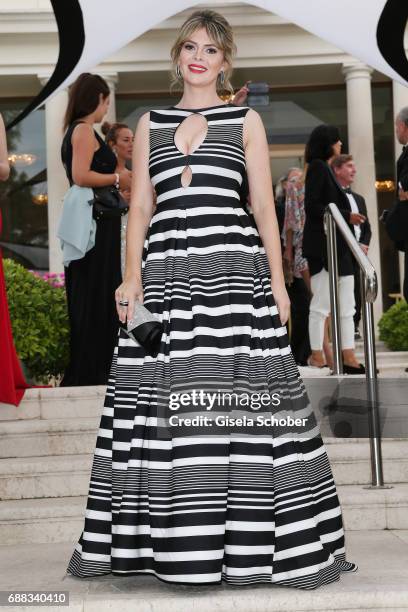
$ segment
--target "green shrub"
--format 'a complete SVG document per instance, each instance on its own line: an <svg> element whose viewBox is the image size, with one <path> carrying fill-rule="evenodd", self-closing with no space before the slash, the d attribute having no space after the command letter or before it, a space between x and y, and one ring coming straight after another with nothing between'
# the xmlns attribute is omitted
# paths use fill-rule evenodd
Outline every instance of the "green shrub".
<svg viewBox="0 0 408 612"><path fill-rule="evenodd" d="M69 353L69 327L65 291L63 287L56 287L31 272L19 264L9 259L4 259L4 267L8 301L14 341L18 355L28 369L29 374L37 383L47 383L51 377L57 377L62 374L67 364Z"/></svg>
<svg viewBox="0 0 408 612"><path fill-rule="evenodd" d="M380 333L380 340L384 341L391 350L398 351L408 351L408 305L405 300L401 300L388 309L382 316L378 325Z"/></svg>

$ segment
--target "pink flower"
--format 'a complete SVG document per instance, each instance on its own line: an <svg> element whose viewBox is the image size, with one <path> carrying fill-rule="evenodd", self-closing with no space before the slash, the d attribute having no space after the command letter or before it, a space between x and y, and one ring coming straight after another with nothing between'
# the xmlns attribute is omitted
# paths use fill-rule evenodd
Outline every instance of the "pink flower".
<svg viewBox="0 0 408 612"><path fill-rule="evenodd" d="M45 272L41 272L34 270L29 270L29 272L33 274L36 278L39 278L45 282L46 282L51 286L57 288L63 288L65 285L65 273Z"/></svg>

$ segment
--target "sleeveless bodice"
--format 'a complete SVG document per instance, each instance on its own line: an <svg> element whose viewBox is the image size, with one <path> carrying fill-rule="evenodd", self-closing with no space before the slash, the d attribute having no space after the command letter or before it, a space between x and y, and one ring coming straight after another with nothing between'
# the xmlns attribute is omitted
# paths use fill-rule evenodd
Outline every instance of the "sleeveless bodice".
<svg viewBox="0 0 408 612"><path fill-rule="evenodd" d="M104 174L114 174L117 163L116 157L112 150L105 142L98 133L94 130L95 136L100 146L94 153L91 165L91 170ZM73 185L72 172L72 161L73 153L71 140L73 130L79 123L83 123L83 121L74 121L68 128L63 139L61 149L61 157L70 185Z"/></svg>
<svg viewBox="0 0 408 612"><path fill-rule="evenodd" d="M186 110L173 107L163 110L151 110L150 115L150 144L149 167L151 179L156 191L158 210L176 203L178 207L189 207L197 204L201 206L210 200L213 205L218 199L222 205L239 203L245 168L245 157L243 145L243 123L249 108L229 104L202 109ZM202 143L191 153L186 155L178 149L175 143L175 133L181 122L193 113L200 113L207 121L208 130ZM192 179L187 188L181 185L181 172L188 165L192 172Z"/></svg>

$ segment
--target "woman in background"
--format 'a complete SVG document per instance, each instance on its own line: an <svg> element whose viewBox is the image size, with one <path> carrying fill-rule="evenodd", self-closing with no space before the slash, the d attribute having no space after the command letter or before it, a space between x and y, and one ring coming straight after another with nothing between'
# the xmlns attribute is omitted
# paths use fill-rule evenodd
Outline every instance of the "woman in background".
<svg viewBox="0 0 408 612"><path fill-rule="evenodd" d="M0 249L0 403L18 405L23 397L24 391L28 386L24 378L18 358L14 346L10 319L7 302L7 298L5 282L2 261L2 255ZM0 181L7 181L10 171L8 159L6 136L4 124L2 116L0 114ZM2 223L0 213L0 233Z"/></svg>
<svg viewBox="0 0 408 612"><path fill-rule="evenodd" d="M132 157L134 136L133 131L124 123L114 123L104 122L101 128L102 133L105 135L105 141L111 148L117 159L116 173L127 172L131 179L131 172L127 166L131 161ZM126 242L126 235L128 214L121 216L121 268L123 276L125 266ZM123 198L130 204L131 192L130 187L120 191ZM152 188L154 204L154 209L156 205L156 191Z"/></svg>
<svg viewBox="0 0 408 612"><path fill-rule="evenodd" d="M301 168L290 168L286 183L285 214L282 235L284 246L283 258L288 261L293 271L293 276L297 278L302 278L310 291L310 276L308 270L307 260L302 255L302 248L303 230L305 221L304 200L304 180Z"/></svg>
<svg viewBox="0 0 408 612"><path fill-rule="evenodd" d="M131 173L126 164L131 161L132 156L134 135L132 130L124 123L110 123L105 121L100 129L105 136L105 141L112 150L116 157L117 162L115 171L120 174L121 173L128 174L130 180L131 178ZM130 185L125 189L121 190L122 197L128 202L130 202Z"/></svg>
<svg viewBox="0 0 408 612"><path fill-rule="evenodd" d="M300 168L290 168L287 175L286 190L285 211L282 235L284 249L283 254L284 269L288 271L287 277L292 280L288 283L287 288L291 303L290 343L297 365L306 366L311 351L308 330L308 324L310 297L310 278L307 261L302 255L303 230L305 221L304 200L304 174Z"/></svg>
<svg viewBox="0 0 408 612"><path fill-rule="evenodd" d="M308 327L309 308L312 295L310 276L307 260L302 255L303 234L305 222L305 210L304 206L305 188L305 172L298 168L290 168L286 188L285 218L282 235L284 246L283 259L284 263L292 272L293 282L288 288L289 295L291 300L291 347L298 365L307 365L311 367L322 367L311 365L311 352ZM323 347L323 351L327 366L333 370L333 355L329 335L329 325L330 315L325 320Z"/></svg>
<svg viewBox="0 0 408 612"><path fill-rule="evenodd" d="M131 178L131 172L126 165L131 161L132 156L134 135L132 130L124 123L114 123L104 122L101 128L102 133L105 135L105 141L111 148L117 159L116 173L127 172ZM121 216L121 272L123 277L125 266L126 240L126 235L128 214ZM130 204L131 192L130 187L120 192L125 201Z"/></svg>
<svg viewBox="0 0 408 612"><path fill-rule="evenodd" d="M330 295L326 239L323 223L324 213L329 203L335 203L353 233L353 225L363 223L365 216L352 212L347 196L338 183L329 165L333 156L340 154L342 145L338 128L331 125L321 124L313 130L307 142L304 161L308 164L305 185L305 205L306 219L304 228L302 254L307 259L311 280L312 299L310 304L309 325L309 333L312 352L309 364L318 367L324 367L325 363L323 348L325 323L330 311ZM353 315L355 311L354 288L354 269L351 252L341 234L337 230L337 257L339 280L340 323L343 348L343 363L344 373L353 374L363 374L365 370L364 366L358 362L355 354L354 329Z"/></svg>
<svg viewBox="0 0 408 612"><path fill-rule="evenodd" d="M121 235L121 218L97 219L95 244L82 258L71 262L65 269L65 274L70 326L70 361L61 384L65 386L86 385L102 385L107 383L113 350L117 339L118 323L114 298L115 289L121 281L120 245ZM71 88L64 126L66 130L62 145L62 158L70 184L85 187L97 187L117 185L123 192L130 188L130 172L126 169L117 172L117 159L112 150L94 129L94 124L101 122L107 111L109 103L109 87L101 76L85 73L80 75Z"/></svg>

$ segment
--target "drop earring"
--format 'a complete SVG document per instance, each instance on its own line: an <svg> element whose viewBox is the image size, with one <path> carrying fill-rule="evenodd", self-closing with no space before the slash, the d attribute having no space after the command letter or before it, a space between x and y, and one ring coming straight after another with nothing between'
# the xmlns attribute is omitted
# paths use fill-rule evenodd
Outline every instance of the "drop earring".
<svg viewBox="0 0 408 612"><path fill-rule="evenodd" d="M225 79L225 75L224 70L221 70L219 74L219 79L221 87L222 86L224 86Z"/></svg>
<svg viewBox="0 0 408 612"><path fill-rule="evenodd" d="M177 63L176 68L176 74L177 78L181 80L182 78L182 74L180 68L180 67Z"/></svg>

